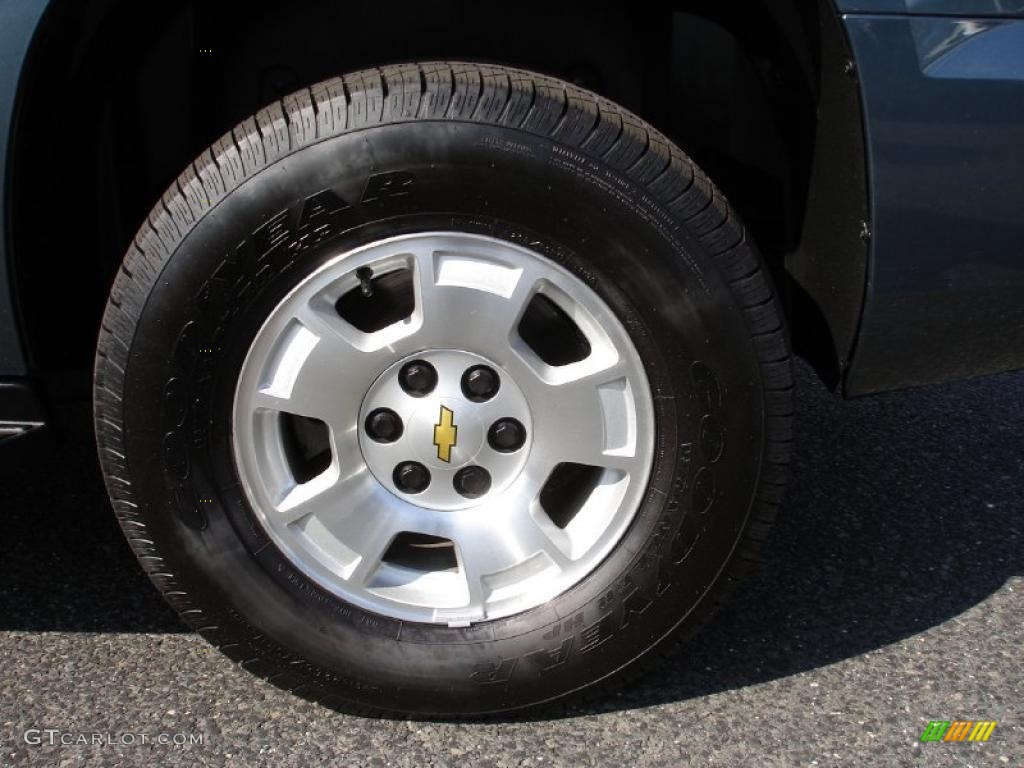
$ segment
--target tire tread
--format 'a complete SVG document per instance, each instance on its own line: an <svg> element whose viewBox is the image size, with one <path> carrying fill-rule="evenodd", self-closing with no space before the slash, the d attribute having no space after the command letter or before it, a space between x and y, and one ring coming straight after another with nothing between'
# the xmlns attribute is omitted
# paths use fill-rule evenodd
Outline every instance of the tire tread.
<svg viewBox="0 0 1024 768"><path fill-rule="evenodd" d="M783 495L789 472L792 436L793 384L789 345L774 287L742 224L723 195L694 163L663 135L620 106L571 84L516 69L463 63L430 62L366 70L328 79L271 103L224 134L181 173L156 204L137 233L116 276L99 334L94 373L94 415L100 460L114 512L130 544L149 577L185 622L237 662L271 679L287 677L287 687L308 698L363 715L396 715L356 705L295 675L276 660L252 655L252 649L225 634L193 601L147 535L147 522L136 504L124 449L122 400L124 380L136 322L161 271L185 235L234 188L299 149L346 132L388 123L421 119L463 121L505 126L551 139L589 153L642 186L647 194L699 238L730 285L738 308L743 311L761 367L766 439L755 502L712 601L717 605L756 562ZM631 680L678 649L680 640L694 631L692 627L665 639L625 672L589 688L588 697L607 695L607 688Z"/></svg>

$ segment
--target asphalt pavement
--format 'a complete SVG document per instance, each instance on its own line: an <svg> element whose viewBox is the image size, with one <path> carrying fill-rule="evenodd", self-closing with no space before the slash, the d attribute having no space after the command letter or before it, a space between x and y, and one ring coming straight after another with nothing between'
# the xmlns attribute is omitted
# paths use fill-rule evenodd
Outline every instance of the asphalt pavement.
<svg viewBox="0 0 1024 768"><path fill-rule="evenodd" d="M897 765L1024 766L1024 372L846 402L830 394L800 365L796 474L761 570L674 662L618 695L551 718L468 724L370 720L343 715L286 694L243 671L183 628L138 569L109 510L87 438L87 407L72 413L72 436L46 464L0 480L0 513L4 533L0 559L0 765L463 766L840 766ZM919 741L930 720L993 720L998 723L987 743Z"/></svg>

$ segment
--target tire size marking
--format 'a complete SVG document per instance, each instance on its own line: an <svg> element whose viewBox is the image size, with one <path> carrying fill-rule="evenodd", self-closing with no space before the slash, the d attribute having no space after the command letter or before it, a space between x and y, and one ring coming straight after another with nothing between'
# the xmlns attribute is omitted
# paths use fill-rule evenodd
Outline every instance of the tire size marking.
<svg viewBox="0 0 1024 768"><path fill-rule="evenodd" d="M680 230L680 225L662 209L659 203L646 192L630 186L620 175L581 153L559 145L552 145L552 154L549 162L552 166L566 170L597 188L655 228L672 247L675 252L693 274L704 295L711 296L711 290L705 279L704 272L690 256L689 251L678 238L677 234Z"/></svg>

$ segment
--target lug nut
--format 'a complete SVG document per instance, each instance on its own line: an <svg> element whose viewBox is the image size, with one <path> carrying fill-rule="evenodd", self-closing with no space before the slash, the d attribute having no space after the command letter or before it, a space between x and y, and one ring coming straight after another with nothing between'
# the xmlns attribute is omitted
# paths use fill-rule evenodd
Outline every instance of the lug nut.
<svg viewBox="0 0 1024 768"><path fill-rule="evenodd" d="M468 368L462 377L461 384L464 395L473 402L482 402L493 398L500 387L500 380L497 373L490 367L483 365L479 365Z"/></svg>
<svg viewBox="0 0 1024 768"><path fill-rule="evenodd" d="M460 469L454 476L453 483L455 490L461 495L468 498L477 498L487 493L491 486L491 478L487 470L479 466L472 465Z"/></svg>
<svg viewBox="0 0 1024 768"><path fill-rule="evenodd" d="M493 423L487 434L489 444L494 450L504 453L511 453L517 451L525 444L526 432L522 423L513 418L502 418Z"/></svg>
<svg viewBox="0 0 1024 768"><path fill-rule="evenodd" d="M423 492L429 485L431 477L428 469L421 463L413 461L407 461L397 465L393 473L393 480L397 488L404 493L415 494Z"/></svg>
<svg viewBox="0 0 1024 768"><path fill-rule="evenodd" d="M367 417L364 425L367 433L375 442L390 443L400 439L404 429L402 421L398 414L387 408L378 408L371 412Z"/></svg>
<svg viewBox="0 0 1024 768"><path fill-rule="evenodd" d="M402 367L399 376L399 384L405 392L415 397L421 397L430 393L436 386L438 379L437 372L431 364L421 360L414 360Z"/></svg>

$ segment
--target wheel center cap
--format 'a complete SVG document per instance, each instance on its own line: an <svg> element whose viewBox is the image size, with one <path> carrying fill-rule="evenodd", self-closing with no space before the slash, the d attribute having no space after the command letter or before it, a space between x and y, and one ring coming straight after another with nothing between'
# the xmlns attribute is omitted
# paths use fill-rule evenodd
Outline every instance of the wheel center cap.
<svg viewBox="0 0 1024 768"><path fill-rule="evenodd" d="M476 354L455 350L428 350L400 361L383 372L366 393L361 409L359 444L365 461L372 474L390 491L416 505L441 510L460 509L480 504L506 489L521 474L530 450L533 425L526 399L510 375L493 362ZM382 411L388 413L389 430L377 429ZM402 424L399 430L392 423L397 419ZM424 485L424 467L430 476Z"/></svg>

